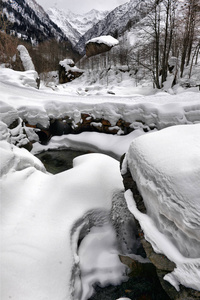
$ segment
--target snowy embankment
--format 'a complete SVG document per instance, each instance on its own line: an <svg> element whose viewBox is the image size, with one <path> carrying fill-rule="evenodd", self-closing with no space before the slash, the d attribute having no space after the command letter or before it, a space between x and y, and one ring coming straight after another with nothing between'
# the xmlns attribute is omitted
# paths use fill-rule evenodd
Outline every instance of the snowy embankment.
<svg viewBox="0 0 200 300"><path fill-rule="evenodd" d="M137 208L134 200L130 191L127 191L125 195L129 209L138 220L144 232L145 239L150 242L156 253L163 253L172 261L176 264L175 270L171 273L166 275L165 279L171 283L179 291L179 284L198 290L200 290L200 191L200 124L187 126L175 126L144 136L138 138L133 141L126 156L126 161L128 166L142 196L147 210L147 215L140 212Z"/></svg>
<svg viewBox="0 0 200 300"><path fill-rule="evenodd" d="M48 128L51 119L61 119L69 116L73 121L74 127L78 123L82 123L81 114L87 114L96 119L103 119L109 121L112 127L116 127L116 122L120 119L130 123L130 128L139 130L132 133L125 138L121 136L109 137L109 139L113 141L108 143L108 136L104 135L104 138L96 133L80 134L75 136L55 137L53 138L49 147L76 147L79 142L84 142L84 147L88 147L99 148L103 151L113 152L113 144L115 149L118 148L116 156L119 158L124 152L126 152L131 141L134 137L144 133L144 129L150 130L151 128L160 129L173 125L184 124L191 124L200 122L200 107L199 92L188 92L172 95L162 92L158 93L154 95L146 96L135 94L132 88L125 86L124 93L129 94L129 88L134 95L121 97L105 95L102 90L102 95L95 96L93 92L96 88L91 86L88 92L89 97L77 95L80 86L75 84L59 85L56 92L44 87L38 90L29 86L35 86L35 76L34 71L21 72L17 72L7 69L0 69L1 110L1 134L11 142L20 146L27 143L26 134L31 141L39 139L35 133L35 129L24 127L22 129L22 124L18 126L18 138L16 133L17 129L12 130L8 128L15 119L25 120L31 125L38 125ZM134 90L138 93L138 87ZM123 148L119 147L123 142ZM40 144L37 149L41 150ZM119 129L119 136L122 132Z"/></svg>

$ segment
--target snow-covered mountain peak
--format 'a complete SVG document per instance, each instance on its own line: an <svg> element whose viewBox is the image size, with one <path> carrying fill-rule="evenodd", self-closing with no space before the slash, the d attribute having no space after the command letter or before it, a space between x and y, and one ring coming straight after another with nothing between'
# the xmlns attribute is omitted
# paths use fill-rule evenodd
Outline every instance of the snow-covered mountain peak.
<svg viewBox="0 0 200 300"><path fill-rule="evenodd" d="M58 26L54 23L52 21L42 7L38 4L36 0L7 0L2 2L3 12L6 16L8 20L12 23L12 35L14 31L18 37L23 37L24 40L31 41L35 43L43 41L49 38L54 38L57 40L67 40L66 37Z"/></svg>
<svg viewBox="0 0 200 300"><path fill-rule="evenodd" d="M118 36L125 31L127 27L129 22L134 23L138 22L144 15L145 11L148 0L131 0L117 7L113 10L108 13L104 18L100 20L91 28L84 34L76 45L76 49L82 54L86 53L85 52L85 43L92 38L104 35Z"/></svg>
<svg viewBox="0 0 200 300"><path fill-rule="evenodd" d="M84 14L77 14L69 10L65 11L61 11L55 7L51 7L47 12L49 16L52 20L55 23L62 29L69 38L69 39L73 42L76 39L76 43L80 37L97 23L101 20L104 19L109 12L107 11L99 11L95 9L93 9L90 11ZM74 35L75 30L76 34L73 40L73 41L72 40L72 36ZM70 23L71 27L69 25Z"/></svg>
<svg viewBox="0 0 200 300"><path fill-rule="evenodd" d="M81 36L81 35L70 23L67 19L71 19L68 17L68 13L64 12L64 11L59 9L55 7L53 7L49 9L48 10L47 12L50 18L63 32L71 42L71 43L75 45L78 39L79 40ZM73 17L73 13L70 12L69 14L71 17L72 18Z"/></svg>
<svg viewBox="0 0 200 300"><path fill-rule="evenodd" d="M36 12L38 17L44 22L47 21L49 22L48 16L47 14L41 6L34 0L25 0L27 4L28 4L30 8L32 8L34 12Z"/></svg>

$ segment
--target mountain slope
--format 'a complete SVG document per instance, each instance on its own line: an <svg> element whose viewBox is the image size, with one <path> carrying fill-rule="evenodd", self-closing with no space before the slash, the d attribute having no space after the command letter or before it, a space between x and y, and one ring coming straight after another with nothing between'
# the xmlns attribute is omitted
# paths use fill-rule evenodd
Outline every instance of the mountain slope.
<svg viewBox="0 0 200 300"><path fill-rule="evenodd" d="M66 12L60 10L55 7L51 7L47 12L51 20L61 28L64 33L70 40L74 45L78 42L82 35L84 34L97 23L104 18L108 13L107 11L103 12L98 11L94 9L87 13L82 15L73 13L69 10Z"/></svg>
<svg viewBox="0 0 200 300"><path fill-rule="evenodd" d="M131 0L124 4L119 6L112 11L103 19L96 24L84 34L76 45L76 50L83 54L85 53L85 43L92 38L103 35L107 35L109 34L115 37L119 35L131 24L137 23L141 18L145 16L146 12L147 12L146 5L147 0L142 1L138 0Z"/></svg>
<svg viewBox="0 0 200 300"><path fill-rule="evenodd" d="M66 35L67 39L68 37L74 46L80 38L81 36L81 35L70 23L68 20L68 17L66 13L54 7L52 8L50 8L47 12L49 16L49 17L63 32Z"/></svg>
<svg viewBox="0 0 200 300"><path fill-rule="evenodd" d="M43 9L35 0L2 0L0 4L3 15L8 19L9 23L9 31L6 33L11 33L16 36L30 42L35 43L44 41L44 40L52 38L58 41L62 41L63 40L68 41L61 29L55 24L51 21L47 13Z"/></svg>
<svg viewBox="0 0 200 300"><path fill-rule="evenodd" d="M84 34L97 23L108 15L109 11L100 11L93 9L92 10L82 15L78 14L74 14L73 12L68 11L67 15L68 15L69 20L68 20L71 25L82 35Z"/></svg>

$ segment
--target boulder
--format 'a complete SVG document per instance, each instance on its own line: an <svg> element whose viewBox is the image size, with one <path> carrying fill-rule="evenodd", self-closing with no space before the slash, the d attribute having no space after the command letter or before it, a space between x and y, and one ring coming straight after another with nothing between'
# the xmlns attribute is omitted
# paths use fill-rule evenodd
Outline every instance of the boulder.
<svg viewBox="0 0 200 300"><path fill-rule="evenodd" d="M95 56L95 55L109 51L112 47L109 47L109 46L102 43L101 44L97 43L89 42L86 46L86 56L88 57Z"/></svg>
<svg viewBox="0 0 200 300"><path fill-rule="evenodd" d="M74 60L68 59L64 59L66 60L60 61L59 66L59 83L61 84L65 83L70 82L75 79L81 76L84 72L84 71L76 67L73 61Z"/></svg>
<svg viewBox="0 0 200 300"><path fill-rule="evenodd" d="M101 37L94 38L90 40L86 43L86 56L89 57L102 53L109 51L111 48L119 43L118 40L117 40L111 36L99 36Z"/></svg>
<svg viewBox="0 0 200 300"><path fill-rule="evenodd" d="M200 292L191 288L187 288L181 285L180 287L180 291L178 291L163 278L169 271L173 271L176 266L173 262L168 259L165 255L156 253L153 249L150 243L146 240L143 232L138 221L136 220L137 227L140 240L145 251L147 257L156 268L157 275L162 286L165 291L171 299L175 300L179 300L183 299L188 300L200 299ZM146 212L146 208L142 197L138 190L136 182L133 179L129 168L127 168L127 172L124 174L122 174L123 179L123 183L126 190L130 189L136 202L137 207L139 211L145 214ZM121 162L121 167L124 157L122 155Z"/></svg>

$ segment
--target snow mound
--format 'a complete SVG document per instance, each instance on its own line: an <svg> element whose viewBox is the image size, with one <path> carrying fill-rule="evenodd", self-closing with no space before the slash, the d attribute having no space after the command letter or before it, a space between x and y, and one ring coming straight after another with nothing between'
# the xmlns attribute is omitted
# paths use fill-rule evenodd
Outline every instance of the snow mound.
<svg viewBox="0 0 200 300"><path fill-rule="evenodd" d="M12 88L17 87L32 87L37 88L36 78L37 79L38 78L38 74L35 70L21 71L14 71L11 69L6 68L2 68L1 70L0 68L0 83L4 83L9 84L9 88L12 93L16 98L16 96L15 92L16 92L18 94L21 92L17 91L13 92L11 88L10 89L10 85L12 85ZM7 96L7 94L9 94L8 86L7 88L7 92L6 94L2 93L2 98Z"/></svg>
<svg viewBox="0 0 200 300"><path fill-rule="evenodd" d="M81 283L80 274L80 260L78 254L78 246L79 232L85 224L85 218L88 213L96 212L106 219L102 212L109 214L112 205L113 195L124 190L119 169L119 162L107 156L98 154L90 154L79 157L74 160L74 168L56 175L52 175L46 172L40 161L24 149L20 149L2 140L0 144L1 150L1 179L0 183L1 195L1 279L1 296L3 300L10 298L24 300L46 299L50 300L71 299L74 292L80 295L85 281ZM105 255L103 260L107 262L106 266L99 273L98 262L92 262L96 270L90 277L91 282L110 279L110 273L117 269L119 270L117 278L111 279L118 282L123 279L123 269L119 258L114 253L110 262L110 248L116 252L113 236L111 244L101 244ZM102 241L106 240L106 233L104 232ZM79 223L80 230L74 225ZM84 243L81 248L84 253ZM83 270L88 268L85 264ZM88 289L88 285L82 290ZM108 258L106 253L108 248Z"/></svg>
<svg viewBox="0 0 200 300"><path fill-rule="evenodd" d="M164 253L169 259L175 263L177 267L172 273L165 276L168 281L178 289L180 283L186 286L199 290L200 276L199 270L200 264L200 203L199 199L200 191L200 124L194 125L185 125L175 126L153 133L139 137L132 142L126 157L128 166L142 196L147 210L147 215L140 213L136 207L130 191L126 193L127 202L130 210L139 221L145 235L145 238L150 242L157 253Z"/></svg>

